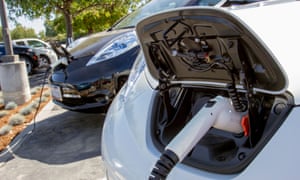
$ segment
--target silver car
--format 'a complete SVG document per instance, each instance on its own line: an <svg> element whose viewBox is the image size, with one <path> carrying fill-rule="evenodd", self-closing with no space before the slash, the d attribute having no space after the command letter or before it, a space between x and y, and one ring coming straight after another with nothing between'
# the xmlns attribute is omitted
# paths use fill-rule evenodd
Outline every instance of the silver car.
<svg viewBox="0 0 300 180"><path fill-rule="evenodd" d="M47 43L39 39L33 38L22 38L24 39L19 39L13 40L13 44L18 45L30 46L38 56L39 58L39 66L42 67L47 67L51 64L55 63L58 59L57 55L53 49L51 48L50 44Z"/></svg>
<svg viewBox="0 0 300 180"><path fill-rule="evenodd" d="M143 52L136 61L128 80L112 103L106 116L102 134L102 154L107 172L108 179L249 179L300 179L298 164L300 159L297 155L300 150L300 146L297 142L300 135L299 127L300 105L300 74L297 54L300 40L298 17L300 17L300 1L271 1L233 10L226 10L219 8L198 7L182 8L163 12L147 18L138 23L136 30Z"/></svg>

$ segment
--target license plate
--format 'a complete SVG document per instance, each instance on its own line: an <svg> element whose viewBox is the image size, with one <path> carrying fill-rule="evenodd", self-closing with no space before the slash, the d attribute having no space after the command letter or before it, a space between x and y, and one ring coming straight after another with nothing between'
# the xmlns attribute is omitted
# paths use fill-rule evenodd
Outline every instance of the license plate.
<svg viewBox="0 0 300 180"><path fill-rule="evenodd" d="M62 95L61 90L59 86L52 85L51 88L51 92L52 98L57 100L62 101Z"/></svg>

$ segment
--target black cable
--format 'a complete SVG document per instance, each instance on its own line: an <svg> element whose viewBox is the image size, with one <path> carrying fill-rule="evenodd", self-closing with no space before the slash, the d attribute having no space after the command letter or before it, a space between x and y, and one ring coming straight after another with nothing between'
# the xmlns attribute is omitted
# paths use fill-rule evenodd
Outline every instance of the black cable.
<svg viewBox="0 0 300 180"><path fill-rule="evenodd" d="M46 80L48 74L51 69L51 66L49 66L44 74L42 86L39 98L38 107L36 109L33 119L33 128L31 132L31 133L35 130L36 126L36 117L40 108L41 102L42 97L45 84Z"/></svg>
<svg viewBox="0 0 300 180"><path fill-rule="evenodd" d="M165 180L170 172L179 160L178 156L172 151L170 150L165 150L163 154L161 155L159 160L156 162L155 166L152 170L150 177L149 175L149 180Z"/></svg>

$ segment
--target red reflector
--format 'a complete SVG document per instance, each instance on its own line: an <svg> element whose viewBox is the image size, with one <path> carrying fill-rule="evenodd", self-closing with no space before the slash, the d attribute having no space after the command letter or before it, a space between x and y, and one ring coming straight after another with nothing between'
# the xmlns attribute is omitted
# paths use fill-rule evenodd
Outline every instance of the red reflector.
<svg viewBox="0 0 300 180"><path fill-rule="evenodd" d="M250 128L249 117L250 116L247 115L243 116L241 121L241 125L244 131L244 136L249 136Z"/></svg>

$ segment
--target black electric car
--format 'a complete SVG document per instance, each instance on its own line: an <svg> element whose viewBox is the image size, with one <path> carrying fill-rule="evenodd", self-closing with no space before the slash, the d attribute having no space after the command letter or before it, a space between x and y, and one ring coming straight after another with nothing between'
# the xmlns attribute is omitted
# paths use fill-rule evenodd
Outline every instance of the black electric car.
<svg viewBox="0 0 300 180"><path fill-rule="evenodd" d="M99 111L102 107L106 108L118 91L126 81L133 63L140 51L135 32L135 25L143 18L152 14L169 9L186 6L213 6L218 7L231 5L228 0L166 0L162 1L158 0L153 0L148 3L137 10L131 13L106 31L94 34L80 39L68 48L56 49L59 57L64 56L53 69L49 80L51 88L53 102L66 109L76 111Z"/></svg>

